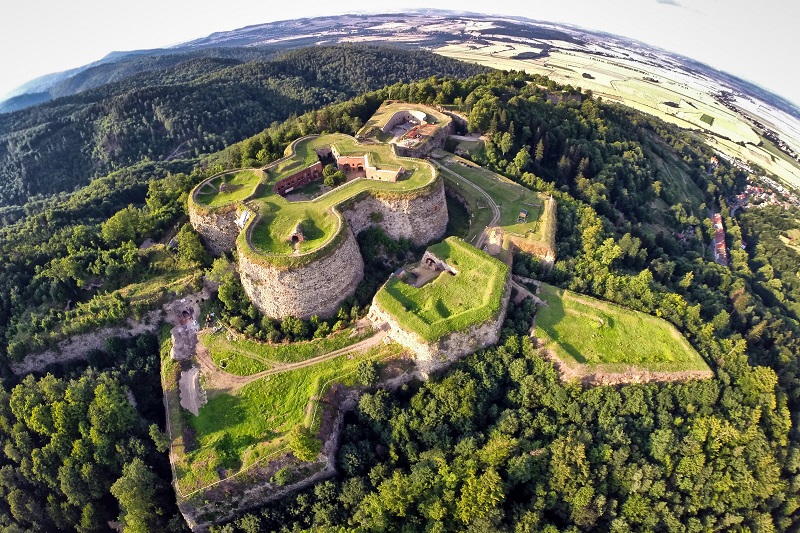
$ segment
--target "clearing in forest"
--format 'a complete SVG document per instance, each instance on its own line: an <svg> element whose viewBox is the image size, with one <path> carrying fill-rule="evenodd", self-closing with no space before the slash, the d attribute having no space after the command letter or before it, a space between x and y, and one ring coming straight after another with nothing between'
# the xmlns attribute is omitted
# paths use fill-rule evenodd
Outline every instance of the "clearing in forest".
<svg viewBox="0 0 800 533"><path fill-rule="evenodd" d="M634 367L653 372L680 372L687 371L710 372L708 365L674 326L662 319L543 283L539 295L548 304L537 309L535 335L541 345L550 350L572 370L580 366L587 366L591 372L623 373Z"/></svg>
<svg viewBox="0 0 800 533"><path fill-rule="evenodd" d="M262 377L232 390L207 390L209 402L200 408L198 417L186 417L178 410L171 411L170 420L173 436L182 436L172 448L173 462L178 493L185 496L225 478L243 473L256 464L277 458L289 451L287 433L298 424L303 424L316 434L322 421L322 401L333 382L349 386L354 384L358 363L365 360L382 360L396 355L400 350L399 345L380 345L363 352L354 352L322 360L315 364ZM173 361L162 359L168 367L174 366Z"/></svg>
<svg viewBox="0 0 800 533"><path fill-rule="evenodd" d="M800 253L800 229L791 229L787 231L788 237L781 235L779 237L782 242L788 247Z"/></svg>

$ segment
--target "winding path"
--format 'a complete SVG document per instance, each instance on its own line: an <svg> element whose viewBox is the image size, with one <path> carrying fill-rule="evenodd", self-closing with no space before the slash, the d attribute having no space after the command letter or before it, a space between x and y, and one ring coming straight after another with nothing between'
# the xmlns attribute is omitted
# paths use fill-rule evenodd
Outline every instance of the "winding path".
<svg viewBox="0 0 800 533"><path fill-rule="evenodd" d="M475 248L481 249L487 237L488 230L496 224L500 217L500 212L499 208L490 195L482 188L464 176L453 171L438 162L438 161L431 159L430 161L439 169L466 183L474 188L484 196L493 212L493 216L486 228L483 231L475 243Z"/></svg>
<svg viewBox="0 0 800 533"><path fill-rule="evenodd" d="M241 376L228 373L219 368L214 362L206 348L198 342L196 354L207 388L219 391L225 390L230 392L240 388L249 383L265 377L312 366L331 359L354 352L365 351L380 344L388 332L388 328L382 326L375 334L352 345L295 363L283 363L267 370L246 376Z"/></svg>

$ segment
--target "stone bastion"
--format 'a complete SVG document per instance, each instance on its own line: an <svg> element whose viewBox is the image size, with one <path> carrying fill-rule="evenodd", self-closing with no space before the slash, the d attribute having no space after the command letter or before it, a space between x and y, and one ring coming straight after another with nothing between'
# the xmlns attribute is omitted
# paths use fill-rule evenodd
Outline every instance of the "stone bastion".
<svg viewBox="0 0 800 533"><path fill-rule="evenodd" d="M453 327L441 329L433 335L418 326L429 326L430 317L412 321L408 320L407 312L416 313L413 307L415 303L425 308L429 302L413 302L415 296L406 294L397 299L388 298L401 306L393 305L394 312L386 302L387 285L398 280L394 274L373 300L368 316L376 327L388 328L389 337L413 353L419 371L426 379L430 373L447 367L460 358L482 349L496 344L499 340L511 293L510 273L507 267L495 259L473 248L459 239L451 237L445 243L457 240L461 246L472 248L473 253L485 255L485 262L474 264L468 267L486 272L494 270L494 275L487 277L483 286L467 287L473 295L466 296L473 302L461 313L465 315L476 311L477 307L487 304L493 312L486 314L475 314L476 319L463 321L454 316ZM426 252L417 270L425 268L438 271L440 276L456 276L469 274L460 265L453 266L452 262L438 257L434 249L437 245ZM452 303L447 296L440 293L434 297L436 307L447 307ZM488 285L491 289L484 302L480 302L480 294Z"/></svg>
<svg viewBox="0 0 800 533"><path fill-rule="evenodd" d="M408 164L430 166L432 180L419 188L402 190L403 181L397 182L397 189L372 190L364 185L365 179L360 177L360 190L333 205L331 209L336 218L336 226L329 239L313 250L303 253L269 254L254 245L252 235L261 220L259 198L272 194L270 185L262 181L249 197L214 209L196 201L196 192L220 175L215 175L200 183L190 194L189 205L190 221L210 251L218 255L235 248L239 261L238 269L245 292L259 310L273 318L292 316L307 318L316 315L323 317L333 315L345 299L354 293L363 276L364 264L355 236L361 231L371 226L381 227L392 239L406 238L418 246L439 239L445 234L448 218L443 181L433 166L424 161L407 159ZM300 142L317 136L310 136L296 141L288 148L286 157L265 167L264 172L293 157L295 148ZM325 194L339 194L339 187Z"/></svg>

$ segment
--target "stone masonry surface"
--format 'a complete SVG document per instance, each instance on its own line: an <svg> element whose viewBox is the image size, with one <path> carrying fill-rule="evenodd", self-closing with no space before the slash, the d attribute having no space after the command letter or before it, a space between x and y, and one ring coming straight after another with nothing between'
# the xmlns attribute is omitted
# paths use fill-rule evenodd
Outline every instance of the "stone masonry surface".
<svg viewBox="0 0 800 533"><path fill-rule="evenodd" d="M389 337L415 354L415 361L419 370L423 377L427 377L431 373L444 368L460 358L497 343L500 337L500 333L506 314L511 291L511 285L508 277L505 283L499 312L494 318L472 326L465 330L453 332L435 342L428 342L415 333L401 327L395 318L373 300L369 315L370 319L377 325L384 323L389 325Z"/></svg>
<svg viewBox="0 0 800 533"><path fill-rule="evenodd" d="M244 253L239 252L239 270L243 287L246 293L256 307L271 318L282 318L289 315L304 318L308 318L315 314L324 317L334 314L343 300L352 294L363 277L364 262L361 256L352 230L347 227L345 236L340 245L334 252L306 266L282 269L263 263L254 262Z"/></svg>

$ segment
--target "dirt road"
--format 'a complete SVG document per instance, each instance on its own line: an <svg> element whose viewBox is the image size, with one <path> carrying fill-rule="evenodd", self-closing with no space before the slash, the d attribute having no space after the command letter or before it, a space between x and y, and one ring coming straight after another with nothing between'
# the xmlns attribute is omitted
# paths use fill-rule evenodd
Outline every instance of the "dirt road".
<svg viewBox="0 0 800 533"><path fill-rule="evenodd" d="M444 166L434 159L429 160L439 169L464 182L478 191L484 196L493 212L493 217L487 226L475 242L475 247L481 250L487 237L488 230L496 224L500 217L500 212L499 208L490 195L483 189L465 177L455 172Z"/></svg>
<svg viewBox="0 0 800 533"><path fill-rule="evenodd" d="M288 363L278 364L268 370L247 376L241 376L228 373L220 369L213 361L207 349L198 343L196 355L204 378L206 390L214 390L214 393L234 391L251 382L265 377L315 365L340 356L355 352L365 351L379 345L389 331L384 327L370 337L347 347L296 363Z"/></svg>

